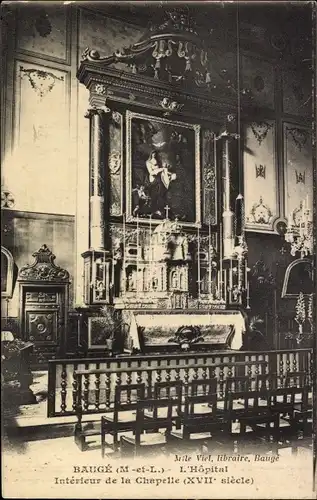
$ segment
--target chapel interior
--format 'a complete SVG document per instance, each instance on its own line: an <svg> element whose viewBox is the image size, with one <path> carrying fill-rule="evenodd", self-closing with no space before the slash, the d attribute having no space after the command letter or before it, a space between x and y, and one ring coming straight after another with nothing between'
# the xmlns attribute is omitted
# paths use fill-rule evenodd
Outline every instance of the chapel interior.
<svg viewBox="0 0 317 500"><path fill-rule="evenodd" d="M165 429L164 439L173 443L189 440L189 433L231 434L230 422L239 420L241 436L249 424L256 437L274 433L274 443L281 442L282 420L292 436L311 437L315 290L313 120L315 108L313 14L312 4L297 2L256 3L230 2L208 3L139 2L10 2L2 6L1 165L1 318L4 396L21 404L40 404L31 384L40 372L46 377L44 418L74 416L72 431L80 450L88 448L89 437L100 436L103 455L108 436L115 451L141 448L143 433ZM252 416L231 407L239 391L267 401L266 413L260 412L254 403ZM112 413L121 410L123 389L128 412L136 404L138 420L114 425ZM207 419L192 412L198 388L211 413ZM228 410L219 418L219 399ZM168 416L159 417L164 403ZM143 416L151 409L152 420Z"/></svg>

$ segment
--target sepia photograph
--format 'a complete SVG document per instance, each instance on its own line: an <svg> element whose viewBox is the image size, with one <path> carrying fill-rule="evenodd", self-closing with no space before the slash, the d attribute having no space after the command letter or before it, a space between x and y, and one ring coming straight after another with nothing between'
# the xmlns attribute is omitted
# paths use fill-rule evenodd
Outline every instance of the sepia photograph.
<svg viewBox="0 0 317 500"><path fill-rule="evenodd" d="M295 1L56 1L2 1L1 6L1 273L2 497L8 499L242 499L317 499L316 182L316 3Z"/></svg>

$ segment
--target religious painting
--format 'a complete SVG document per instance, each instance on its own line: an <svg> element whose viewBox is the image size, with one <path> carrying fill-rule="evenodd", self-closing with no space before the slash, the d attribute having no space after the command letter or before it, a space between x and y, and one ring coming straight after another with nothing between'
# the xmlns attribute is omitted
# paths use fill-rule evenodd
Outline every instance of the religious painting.
<svg viewBox="0 0 317 500"><path fill-rule="evenodd" d="M145 221L160 221L166 219L176 220L185 225L200 225L200 219L200 126L134 113L127 111L127 220L135 220L139 218Z"/></svg>

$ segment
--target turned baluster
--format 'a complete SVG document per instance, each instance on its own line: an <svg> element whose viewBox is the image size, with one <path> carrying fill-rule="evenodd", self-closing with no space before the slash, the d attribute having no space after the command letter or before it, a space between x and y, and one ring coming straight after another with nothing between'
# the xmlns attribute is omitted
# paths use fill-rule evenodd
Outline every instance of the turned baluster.
<svg viewBox="0 0 317 500"><path fill-rule="evenodd" d="M73 377L72 388L72 397L73 399L72 408L75 413L77 409L77 398L78 384L77 379L75 375L75 373L78 367L78 365L76 362L74 365Z"/></svg>
<svg viewBox="0 0 317 500"><path fill-rule="evenodd" d="M224 378L224 365L220 365L219 368L219 379L220 393L220 397L223 398L224 396L224 387L225 383Z"/></svg>
<svg viewBox="0 0 317 500"><path fill-rule="evenodd" d="M166 368L166 382L170 382L171 380L171 370L170 368ZM170 387L167 387L166 390L166 397L169 398L170 396Z"/></svg>
<svg viewBox="0 0 317 500"><path fill-rule="evenodd" d="M74 380L76 380L76 386L77 390L76 399L76 407L77 421L75 427L75 434L76 434L82 430L82 423L81 425L82 419L82 375L77 375Z"/></svg>
<svg viewBox="0 0 317 500"><path fill-rule="evenodd" d="M159 382L157 383L161 382L161 369L160 364L161 364L159 360L156 373L156 382Z"/></svg>
<svg viewBox="0 0 317 500"><path fill-rule="evenodd" d="M100 402L100 375L101 374L97 373L95 375L95 407L97 411L99 410ZM99 369L99 363L97 366L98 366Z"/></svg>
<svg viewBox="0 0 317 500"><path fill-rule="evenodd" d="M202 377L205 381L208 377L207 370L208 370L207 365L206 367L207 363L207 362L206 358L203 358L203 365L204 365L202 369Z"/></svg>
<svg viewBox="0 0 317 500"><path fill-rule="evenodd" d="M188 360L186 360L186 365L184 367L184 395L185 397L188 396L188 392L189 376L189 371Z"/></svg>
<svg viewBox="0 0 317 500"><path fill-rule="evenodd" d="M128 368L126 381L127 385L133 384L132 383L132 376L131 363L129 362L128 361L128 365L127 369Z"/></svg>
<svg viewBox="0 0 317 500"><path fill-rule="evenodd" d="M151 399L152 397L152 370L148 370L147 373L147 390L148 398Z"/></svg>
<svg viewBox="0 0 317 500"><path fill-rule="evenodd" d="M105 388L106 386L105 395L105 403L106 409L109 409L110 407L111 387L111 375L108 373L106 373L105 378Z"/></svg>
<svg viewBox="0 0 317 500"><path fill-rule="evenodd" d="M84 409L87 413L89 406L89 389L90 379L89 374L84 374Z"/></svg>
<svg viewBox="0 0 317 500"><path fill-rule="evenodd" d="M61 379L61 413L64 413L66 410L66 406L67 386L67 373L66 364L63 364L62 366Z"/></svg>
<svg viewBox="0 0 317 500"><path fill-rule="evenodd" d="M298 371L297 368L297 353L294 352L293 355L293 369L291 369L295 372Z"/></svg>

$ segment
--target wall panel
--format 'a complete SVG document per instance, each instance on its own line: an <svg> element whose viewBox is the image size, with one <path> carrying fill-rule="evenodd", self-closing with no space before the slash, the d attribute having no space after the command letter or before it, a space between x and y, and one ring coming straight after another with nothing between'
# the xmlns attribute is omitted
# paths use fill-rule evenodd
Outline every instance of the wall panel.
<svg viewBox="0 0 317 500"><path fill-rule="evenodd" d="M245 128L244 161L244 177L245 209L246 225L247 229L265 232L273 232L273 226L274 222L279 215L278 202L278 192L277 171L275 147L275 121L269 121L253 122Z"/></svg>
<svg viewBox="0 0 317 500"><path fill-rule="evenodd" d="M70 97L69 92L70 74L66 71L62 71L50 66L35 64L17 59L15 64L14 135L14 145L12 157L7 156L3 167L7 186L15 195L15 208L39 212L56 212L56 207L60 213L75 214L75 165L70 162L70 148L69 117Z"/></svg>
<svg viewBox="0 0 317 500"><path fill-rule="evenodd" d="M54 4L54 7L42 3L37 6L29 5L25 8L18 9L17 24L16 50L22 53L52 61L70 64L70 23L69 10L62 4Z"/></svg>

